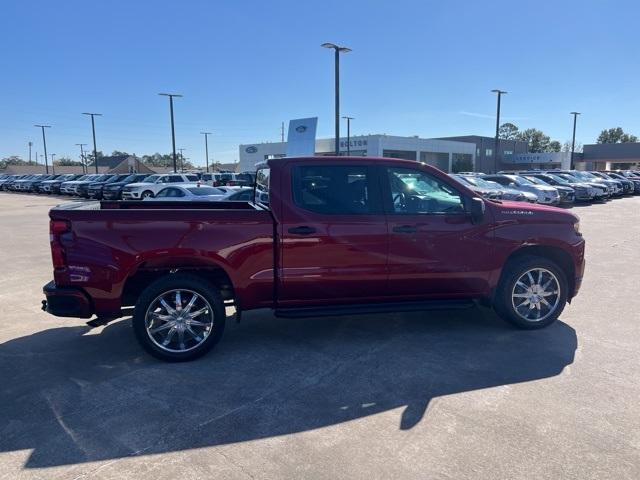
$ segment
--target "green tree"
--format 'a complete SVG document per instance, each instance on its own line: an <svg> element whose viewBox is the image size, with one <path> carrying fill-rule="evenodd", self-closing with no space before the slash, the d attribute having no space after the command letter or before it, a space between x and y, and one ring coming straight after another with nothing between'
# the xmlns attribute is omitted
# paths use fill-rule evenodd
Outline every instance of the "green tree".
<svg viewBox="0 0 640 480"><path fill-rule="evenodd" d="M534 128L530 128L518 133L518 140L527 142L528 146L528 152L535 153L546 152L549 146L550 141L550 137L544 134L544 132Z"/></svg>
<svg viewBox="0 0 640 480"><path fill-rule="evenodd" d="M93 151L89 151L91 152L85 154L87 162L87 165L91 165L91 166L95 164L94 159ZM101 151L96 151L98 158L103 158L104 156L103 152Z"/></svg>
<svg viewBox="0 0 640 480"><path fill-rule="evenodd" d="M562 144L556 140L551 140L550 137L540 130L534 128L530 128L518 133L516 139L518 140L527 142L528 146L528 150L530 153L553 152L560 152L562 148Z"/></svg>
<svg viewBox="0 0 640 480"><path fill-rule="evenodd" d="M564 152L571 152L571 142L572 141L568 140L563 143L563 145L561 151ZM575 148L574 152L579 153L583 152L583 148L582 144L578 142L578 143L575 144Z"/></svg>
<svg viewBox="0 0 640 480"><path fill-rule="evenodd" d="M517 126L508 122L501 125L499 129L499 138L506 140L514 140L518 139L519 130Z"/></svg>
<svg viewBox="0 0 640 480"><path fill-rule="evenodd" d="M631 143L638 142L638 138L634 135L629 134L625 133L621 127L616 127L614 128L606 129L601 132L597 140L597 144L620 143Z"/></svg>
<svg viewBox="0 0 640 480"><path fill-rule="evenodd" d="M123 151L114 150L113 152L112 150L111 156L130 156L132 155L128 153Z"/></svg>
<svg viewBox="0 0 640 480"><path fill-rule="evenodd" d="M549 143L546 150L544 151L551 152L560 152L562 147L561 143L557 140L553 140L549 142Z"/></svg>

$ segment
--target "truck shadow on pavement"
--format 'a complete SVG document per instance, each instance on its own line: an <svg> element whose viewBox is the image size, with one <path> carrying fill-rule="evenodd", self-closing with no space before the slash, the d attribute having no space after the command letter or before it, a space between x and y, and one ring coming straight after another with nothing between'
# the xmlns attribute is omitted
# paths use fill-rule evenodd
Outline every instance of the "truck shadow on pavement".
<svg viewBox="0 0 640 480"><path fill-rule="evenodd" d="M134 339L128 319L91 332L86 326L62 327L11 340L0 345L0 452L31 449L25 468L40 468L229 444L296 433L339 424L398 408L398 429L409 429L421 422L433 397L554 377L573 361L577 341L574 329L560 321L543 331L515 331L483 307L464 311L340 317L302 320L275 319L267 312L248 312L240 325L229 323L223 340L214 351L194 363L164 364L143 354Z"/></svg>

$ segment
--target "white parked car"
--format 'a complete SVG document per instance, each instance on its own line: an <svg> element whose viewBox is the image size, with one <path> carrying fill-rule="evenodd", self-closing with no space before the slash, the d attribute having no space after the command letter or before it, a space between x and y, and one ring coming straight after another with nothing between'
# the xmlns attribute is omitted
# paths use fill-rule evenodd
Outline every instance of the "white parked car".
<svg viewBox="0 0 640 480"><path fill-rule="evenodd" d="M151 175L142 182L134 183L125 186L122 191L122 196L123 200L137 200L155 197L158 192L163 189L169 184L195 184L198 180L198 176L194 174L188 174L170 173L168 174L157 174Z"/></svg>
<svg viewBox="0 0 640 480"><path fill-rule="evenodd" d="M154 197L145 197L144 201L218 201L227 194L217 188L197 183L189 183L185 184L165 185Z"/></svg>

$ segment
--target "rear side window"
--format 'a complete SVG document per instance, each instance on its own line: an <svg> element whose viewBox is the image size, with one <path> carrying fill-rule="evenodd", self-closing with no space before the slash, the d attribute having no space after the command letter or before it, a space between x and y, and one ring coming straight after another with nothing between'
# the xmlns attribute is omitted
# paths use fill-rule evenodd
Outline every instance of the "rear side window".
<svg viewBox="0 0 640 480"><path fill-rule="evenodd" d="M325 166L300 166L294 168L293 185L294 203L303 209L318 213L339 215L352 214L366 214L371 213L369 170L367 166L327 165Z"/></svg>
<svg viewBox="0 0 640 480"><path fill-rule="evenodd" d="M178 175L170 175L169 178L169 182L172 183L178 183L183 182L183 180L182 176Z"/></svg>
<svg viewBox="0 0 640 480"><path fill-rule="evenodd" d="M186 175L186 178L190 181L197 182L199 179L197 175Z"/></svg>

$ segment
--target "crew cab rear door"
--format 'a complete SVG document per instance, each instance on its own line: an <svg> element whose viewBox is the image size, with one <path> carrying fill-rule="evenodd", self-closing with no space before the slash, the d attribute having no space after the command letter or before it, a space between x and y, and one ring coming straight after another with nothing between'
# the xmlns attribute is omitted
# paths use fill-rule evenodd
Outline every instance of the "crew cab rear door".
<svg viewBox="0 0 640 480"><path fill-rule="evenodd" d="M466 209L467 198L450 183L424 169L387 164L380 166L383 189L383 201L387 215L389 242L389 281L388 294L400 299L437 298L451 298L486 293L493 263L492 234L488 224L474 225Z"/></svg>
<svg viewBox="0 0 640 480"><path fill-rule="evenodd" d="M279 304L316 305L356 301L362 302L385 295L387 279L387 231L385 218L380 201L380 187L376 169L365 162L354 162L323 160L313 163L306 160L299 163L292 162L289 169L284 172L282 188L282 215L280 227L281 242Z"/></svg>

